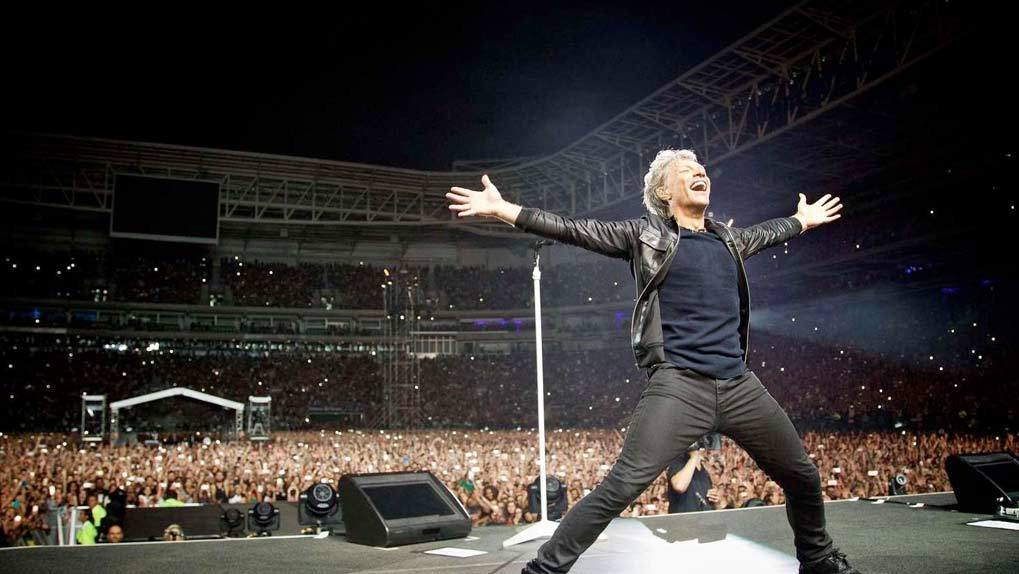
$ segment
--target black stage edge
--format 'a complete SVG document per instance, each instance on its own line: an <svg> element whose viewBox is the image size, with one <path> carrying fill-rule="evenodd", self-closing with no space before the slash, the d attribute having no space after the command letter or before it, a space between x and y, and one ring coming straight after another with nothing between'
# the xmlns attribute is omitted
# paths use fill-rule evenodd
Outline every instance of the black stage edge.
<svg viewBox="0 0 1019 574"><path fill-rule="evenodd" d="M352 544L337 536L325 538L291 537L68 547L17 548L0 551L0 572L89 572L140 573L307 572L393 574L433 573L480 574L515 574L534 555L540 540L503 550L500 543L517 531L518 527L475 527L470 538L383 549ZM965 523L991 517L955 511L951 493L891 497L884 503L848 500L825 503L829 530L837 544L863 574L930 574L1013 573L1019 571L1019 532L970 526ZM597 541L570 571L577 574L643 574L689 572L793 573L797 571L791 532L783 506L744 509L614 520L606 531L607 539ZM481 550L488 553L468 558L434 556L422 552L445 547Z"/></svg>

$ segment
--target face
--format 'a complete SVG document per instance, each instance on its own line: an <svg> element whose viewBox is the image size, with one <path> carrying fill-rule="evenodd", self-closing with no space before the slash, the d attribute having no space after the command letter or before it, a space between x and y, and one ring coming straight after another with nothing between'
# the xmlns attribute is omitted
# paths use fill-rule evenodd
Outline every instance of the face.
<svg viewBox="0 0 1019 574"><path fill-rule="evenodd" d="M656 190L658 196L669 204L673 214L679 209L684 211L697 210L702 210L709 205L711 182L706 173L705 168L696 161L681 159L676 159L667 166L664 186Z"/></svg>
<svg viewBox="0 0 1019 574"><path fill-rule="evenodd" d="M108 529L106 539L111 543L118 543L122 542L123 538L123 532L120 526L114 525Z"/></svg>

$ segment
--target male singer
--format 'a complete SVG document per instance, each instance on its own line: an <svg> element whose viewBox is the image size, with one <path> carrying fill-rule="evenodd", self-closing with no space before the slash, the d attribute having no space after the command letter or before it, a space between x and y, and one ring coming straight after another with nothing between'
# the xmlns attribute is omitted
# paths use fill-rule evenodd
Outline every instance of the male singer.
<svg viewBox="0 0 1019 574"><path fill-rule="evenodd" d="M800 574L860 574L835 547L826 530L819 473L787 415L746 364L750 313L749 290L743 260L768 247L785 242L801 233L839 218L840 199L826 194L810 205L802 193L794 216L773 219L745 228L732 227L705 217L712 184L692 150L664 150L658 153L644 179L643 202L648 212L636 220L610 221L565 217L540 209L523 207L504 200L487 175L482 177L483 191L451 187L449 208L460 216L492 216L528 232L629 262L638 293L629 331L637 367L646 369L648 381L637 405L617 461L601 484L568 512L553 535L523 569L522 574L554 574L567 572L610 522L654 481L681 450L711 431L731 436L785 492L788 521L792 527Z"/></svg>
<svg viewBox="0 0 1019 574"><path fill-rule="evenodd" d="M709 491L712 487L712 480L706 468L706 452L698 442L684 450L670 463L666 472L666 476L668 483L668 514L712 510L713 506L707 499Z"/></svg>

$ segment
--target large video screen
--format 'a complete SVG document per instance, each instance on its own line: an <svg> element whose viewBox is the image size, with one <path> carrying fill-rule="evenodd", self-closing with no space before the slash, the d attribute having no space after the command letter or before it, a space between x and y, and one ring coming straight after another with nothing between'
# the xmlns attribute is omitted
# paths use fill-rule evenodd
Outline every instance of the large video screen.
<svg viewBox="0 0 1019 574"><path fill-rule="evenodd" d="M183 179L125 174L118 174L115 179L113 209L111 220L111 236L116 237L196 243L216 244L218 240L220 183L215 181Z"/></svg>

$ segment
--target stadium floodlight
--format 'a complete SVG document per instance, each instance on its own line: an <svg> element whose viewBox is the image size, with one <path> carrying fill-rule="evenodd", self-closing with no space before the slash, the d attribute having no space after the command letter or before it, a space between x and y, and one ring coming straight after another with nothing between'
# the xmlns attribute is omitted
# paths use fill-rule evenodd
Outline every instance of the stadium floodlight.
<svg viewBox="0 0 1019 574"><path fill-rule="evenodd" d="M269 536L274 531L280 529L280 511L267 501L263 501L255 504L252 508L248 510L248 529L252 534L252 536Z"/></svg>

